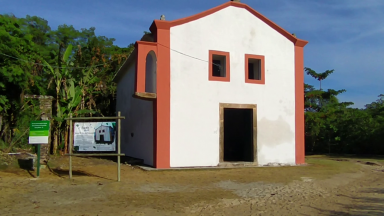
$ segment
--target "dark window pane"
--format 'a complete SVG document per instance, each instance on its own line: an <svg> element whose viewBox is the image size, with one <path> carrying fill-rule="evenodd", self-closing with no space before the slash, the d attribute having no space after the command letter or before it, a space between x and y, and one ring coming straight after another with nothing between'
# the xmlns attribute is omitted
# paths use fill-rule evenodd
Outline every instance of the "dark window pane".
<svg viewBox="0 0 384 216"><path fill-rule="evenodd" d="M220 77L221 75L220 70L221 72L221 61L219 60L213 60L212 69L212 75L215 76Z"/></svg>
<svg viewBox="0 0 384 216"><path fill-rule="evenodd" d="M255 73L254 71L255 75L255 79L257 80L261 80L261 60L259 59L258 58L255 62L254 68L255 66Z"/></svg>
<svg viewBox="0 0 384 216"><path fill-rule="evenodd" d="M254 64L252 63L248 63L248 79L255 79L254 72Z"/></svg>
<svg viewBox="0 0 384 216"><path fill-rule="evenodd" d="M259 59L249 59L248 68L248 79L259 80L261 80L261 60Z"/></svg>

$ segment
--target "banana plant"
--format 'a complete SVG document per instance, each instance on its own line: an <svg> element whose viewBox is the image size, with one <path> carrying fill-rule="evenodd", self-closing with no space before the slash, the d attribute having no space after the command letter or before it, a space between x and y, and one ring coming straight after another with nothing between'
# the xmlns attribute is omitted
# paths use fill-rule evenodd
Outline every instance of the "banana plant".
<svg viewBox="0 0 384 216"><path fill-rule="evenodd" d="M72 114L79 115L87 113L92 114L94 113L94 111L85 109L84 104L85 104L87 89L90 83L94 82L95 78L92 72L92 68L86 70L82 70L80 78L76 79L73 75L74 71L73 69L74 63L70 60L70 56L72 52L72 46L70 43L64 53L62 60L64 63L61 69L58 68L54 69L45 62L49 69L52 75L52 79L50 83L54 83L56 90L56 115L53 117L56 123L54 135L54 139L53 152L57 152L58 144L62 142L60 142L62 135L62 130L65 129L64 138L64 153L67 148L67 142L69 124L65 124L65 119L69 117L71 113Z"/></svg>
<svg viewBox="0 0 384 216"><path fill-rule="evenodd" d="M53 117L56 123L54 135L54 139L53 152L57 152L58 143L60 143L61 133L62 128L66 118L76 109L79 104L81 100L81 87L76 85L76 81L72 76L71 72L72 72L71 68L73 65L69 58L72 51L72 45L70 44L65 51L62 59L64 63L61 69L57 68L53 69L50 65L45 62L50 71L52 75L52 79L50 83L52 82L55 84L56 94L56 116Z"/></svg>

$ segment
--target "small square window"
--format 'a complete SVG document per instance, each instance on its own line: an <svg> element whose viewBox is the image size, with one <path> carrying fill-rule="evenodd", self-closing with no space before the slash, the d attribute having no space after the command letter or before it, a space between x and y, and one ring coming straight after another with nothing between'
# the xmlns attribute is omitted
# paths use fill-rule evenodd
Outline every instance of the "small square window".
<svg viewBox="0 0 384 216"><path fill-rule="evenodd" d="M230 80L230 73L229 54L228 52L214 51L209 51L209 80L212 81L222 81L229 82Z"/></svg>
<svg viewBox="0 0 384 216"><path fill-rule="evenodd" d="M264 56L256 55L252 55L246 54L245 57L245 82L248 83L261 84L265 84L265 75L264 60Z"/></svg>

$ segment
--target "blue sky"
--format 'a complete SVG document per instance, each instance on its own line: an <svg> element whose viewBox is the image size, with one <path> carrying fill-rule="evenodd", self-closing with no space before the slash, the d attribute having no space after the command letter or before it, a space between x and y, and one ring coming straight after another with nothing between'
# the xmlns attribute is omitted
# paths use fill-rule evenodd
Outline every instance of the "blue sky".
<svg viewBox="0 0 384 216"><path fill-rule="evenodd" d="M339 97L341 101L351 101L355 103L355 107L362 107L366 104L376 100L378 95L384 92L384 0L324 0L320 1L302 0L272 0L268 1L256 0L241 0L290 32L294 33L301 39L308 40L309 44L305 48L305 66L320 72L330 69L335 69L335 73L322 83L322 88L345 89L348 91ZM230 0L131 0L127 1L117 0L111 1L91 0L68 0L64 1L50 0L0 0L0 13L12 13L18 17L23 17L27 15L35 15L48 20L50 26L54 29L61 24L69 24L78 29L83 28L96 27L96 34L116 39L115 45L125 46L141 38L143 31L147 31L153 20L159 18L163 13L168 21L192 15L224 3ZM306 76L305 83L319 85L312 78Z"/></svg>

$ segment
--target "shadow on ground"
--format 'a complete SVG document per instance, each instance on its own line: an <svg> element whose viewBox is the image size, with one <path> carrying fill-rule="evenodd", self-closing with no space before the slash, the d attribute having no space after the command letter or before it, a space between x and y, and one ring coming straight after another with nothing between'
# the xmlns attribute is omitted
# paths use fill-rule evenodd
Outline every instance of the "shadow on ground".
<svg viewBox="0 0 384 216"><path fill-rule="evenodd" d="M348 211L340 211L323 209L312 207L311 208L315 209L323 213L322 215L333 216L347 216L345 215L352 216L384 216L384 189L380 188L372 188L370 189L360 191L368 196L355 197L340 195L341 198L345 198L351 201L351 204L338 204L342 209L346 209ZM367 197L371 195L377 197Z"/></svg>
<svg viewBox="0 0 384 216"><path fill-rule="evenodd" d="M126 163L134 166L135 165L143 165L144 161L142 159L134 158L127 156L121 156L120 159L121 163ZM117 162L117 157L115 156L98 156L100 157L96 157L96 158L109 160L115 162Z"/></svg>
<svg viewBox="0 0 384 216"><path fill-rule="evenodd" d="M52 168L48 167L51 172L59 177L64 178L68 178L69 176L69 170L65 169ZM85 172L84 171L72 170L72 176L83 176L94 177L109 180L114 180L100 176Z"/></svg>
<svg viewBox="0 0 384 216"><path fill-rule="evenodd" d="M31 158L18 158L17 161L20 168L27 171L29 175L33 178L37 178L36 177L32 172L36 169L34 169L34 160Z"/></svg>

